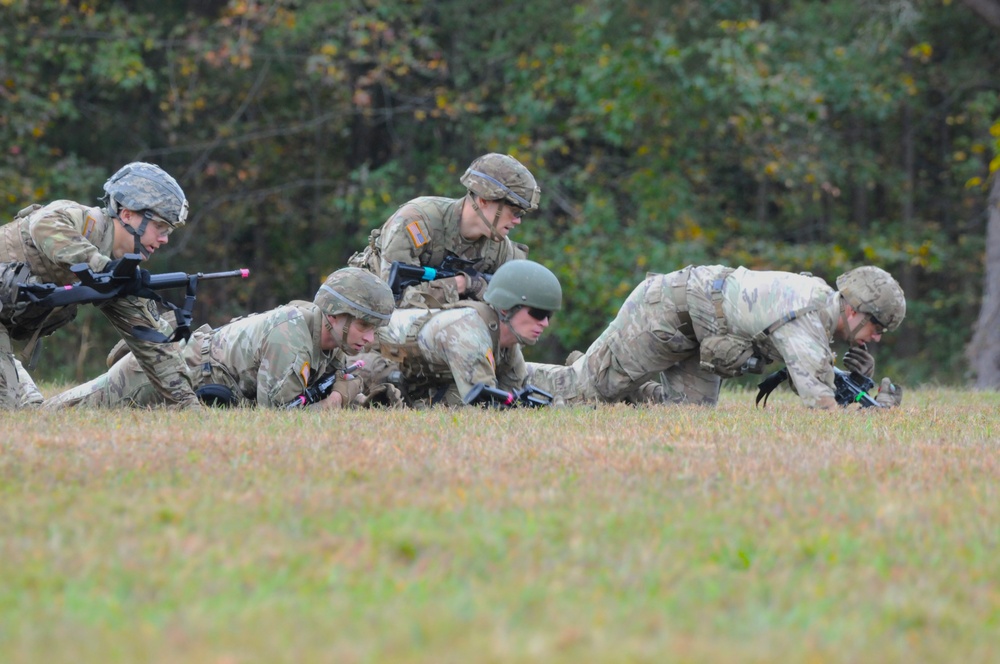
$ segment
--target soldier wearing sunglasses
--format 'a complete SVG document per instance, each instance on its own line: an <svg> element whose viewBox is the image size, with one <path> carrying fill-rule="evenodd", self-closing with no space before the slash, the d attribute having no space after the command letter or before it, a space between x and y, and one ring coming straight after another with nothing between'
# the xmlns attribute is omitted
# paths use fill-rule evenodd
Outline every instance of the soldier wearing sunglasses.
<svg viewBox="0 0 1000 664"><path fill-rule="evenodd" d="M875 364L865 345L896 329L905 317L906 301L900 285L885 271L872 265L856 268L838 277L836 290L812 275L713 266L691 266L677 272L649 275L628 297L614 320L593 344L569 366L529 364L527 382L554 395L563 403L643 401L649 382L659 374L666 392L665 402L716 405L722 378L763 372L765 366L778 360L787 364L792 387L808 407L830 409L838 407L834 395L834 354L829 347L835 338L850 344L843 361L846 368L872 378ZM882 406L899 406L903 390L884 377L877 399Z"/></svg>
<svg viewBox="0 0 1000 664"><path fill-rule="evenodd" d="M540 190L531 172L512 156L490 153L477 158L459 179L468 191L465 196L457 199L428 196L417 198L404 204L379 228L372 231L367 248L350 258L349 265L369 270L388 282L392 263L397 261L409 265L438 268L449 253L473 261L475 267L453 277L440 279L407 288L400 299L399 307L436 308L465 299L481 300L486 289L488 276L507 261L527 257L527 246L513 243L508 236L526 214L538 208Z"/></svg>
<svg viewBox="0 0 1000 664"><path fill-rule="evenodd" d="M560 284L552 272L536 262L518 259L505 263L499 268L486 289L482 302L466 301L434 310L396 309L387 327L376 332L375 347L380 352L364 354L365 367L359 374L371 385L389 385L390 403L401 400L407 405L420 408L438 405L459 406L477 383L509 391L521 388L527 376L521 346L535 344L550 323L553 313L561 308L562 297Z"/></svg>

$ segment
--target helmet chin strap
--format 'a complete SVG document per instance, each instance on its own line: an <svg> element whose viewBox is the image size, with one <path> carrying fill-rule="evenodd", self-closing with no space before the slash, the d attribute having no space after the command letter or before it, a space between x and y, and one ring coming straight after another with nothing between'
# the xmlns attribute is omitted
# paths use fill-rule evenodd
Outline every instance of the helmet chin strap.
<svg viewBox="0 0 1000 664"><path fill-rule="evenodd" d="M142 219L138 229L124 222L116 210L112 209L112 216L117 219L124 229L134 237L134 253L138 253L142 255L144 259L148 259L150 255L140 241L150 220L147 215L141 215Z"/></svg>
<svg viewBox="0 0 1000 664"><path fill-rule="evenodd" d="M535 341L528 340L519 335L512 324L511 321L513 317L522 307L519 305L506 312L502 311L499 311L499 319L501 323L506 324L508 328L519 343L524 346L529 346L534 345Z"/></svg>
<svg viewBox="0 0 1000 664"><path fill-rule="evenodd" d="M858 345L856 337L857 333L867 324L868 320L866 316L863 316L861 322L852 329L849 326L846 310L847 305L842 296L841 298L840 305L840 317L843 323L843 328L848 331L848 336L847 340L850 345Z"/></svg>
<svg viewBox="0 0 1000 664"><path fill-rule="evenodd" d="M482 222L486 225L489 230L491 240L498 242L502 241L503 237L497 232L496 228L503 210L505 202L503 199L500 199L498 208L492 223L491 224L476 202L476 196L471 190L468 194L472 207L475 211Z"/></svg>
<svg viewBox="0 0 1000 664"><path fill-rule="evenodd" d="M347 340L350 326L353 321L353 316L346 314L337 314L344 316L344 322L341 328L339 346L340 350L347 355L354 355L358 353L347 347ZM336 340L337 336L336 329L331 321L332 316L324 313L324 325L332 339Z"/></svg>
<svg viewBox="0 0 1000 664"><path fill-rule="evenodd" d="M349 314L344 314L344 322L342 327L341 342L341 350L348 355L354 355L358 353L352 349L348 348L348 342L347 344L349 329L354 319L354 317Z"/></svg>

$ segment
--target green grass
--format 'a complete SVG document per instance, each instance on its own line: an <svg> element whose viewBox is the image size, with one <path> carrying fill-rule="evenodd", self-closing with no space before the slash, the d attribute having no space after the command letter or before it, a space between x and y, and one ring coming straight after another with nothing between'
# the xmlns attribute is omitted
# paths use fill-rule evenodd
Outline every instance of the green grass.
<svg viewBox="0 0 1000 664"><path fill-rule="evenodd" d="M907 393L904 408L891 412L819 413L806 410L787 391L773 395L766 411L754 410L750 393L724 392L719 408L613 408L504 412L478 411L304 413L131 411L25 412L4 415L5 436L0 444L0 662L351 662L990 661L1000 633L1000 394L920 389Z"/></svg>

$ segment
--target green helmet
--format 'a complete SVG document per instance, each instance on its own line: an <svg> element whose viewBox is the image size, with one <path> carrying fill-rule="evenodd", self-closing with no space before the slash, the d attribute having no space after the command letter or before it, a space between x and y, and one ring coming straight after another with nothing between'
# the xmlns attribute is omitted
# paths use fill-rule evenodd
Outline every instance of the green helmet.
<svg viewBox="0 0 1000 664"><path fill-rule="evenodd" d="M150 212L154 219L163 221L175 228L182 226L186 221L188 213L188 202L182 189L173 177L168 174L157 165L143 162L133 162L122 167L106 181L103 188L108 195L110 208L116 215L121 208L139 212Z"/></svg>
<svg viewBox="0 0 1000 664"><path fill-rule="evenodd" d="M528 212L537 209L540 197L540 190L534 177L527 168L512 156L495 153L490 153L475 159L459 180L469 191L486 200L503 200Z"/></svg>
<svg viewBox="0 0 1000 664"><path fill-rule="evenodd" d="M875 319L876 324L882 326L884 333L895 330L905 317L906 307L905 295L899 283L886 271L874 266L862 266L849 271L839 276L836 280L837 287L846 302L859 313L867 314Z"/></svg>
<svg viewBox="0 0 1000 664"><path fill-rule="evenodd" d="M547 267L530 260L512 260L500 266L491 279L482 299L500 310L510 310L518 306L523 306L552 311L561 309L562 298L561 287L557 278Z"/></svg>
<svg viewBox="0 0 1000 664"><path fill-rule="evenodd" d="M394 299L390 287L384 282L373 274L360 268L349 267L340 269L332 273L321 286L312 301L327 315L348 314L378 328L387 324L394 309Z"/></svg>

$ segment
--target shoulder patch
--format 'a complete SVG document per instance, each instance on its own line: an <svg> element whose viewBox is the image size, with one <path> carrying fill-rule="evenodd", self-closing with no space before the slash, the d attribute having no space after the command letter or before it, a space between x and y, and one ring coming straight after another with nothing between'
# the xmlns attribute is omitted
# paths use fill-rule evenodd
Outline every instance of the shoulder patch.
<svg viewBox="0 0 1000 664"><path fill-rule="evenodd" d="M309 385L310 371L310 365L308 361L304 362L299 371L300 375L303 380L303 384L307 386Z"/></svg>
<svg viewBox="0 0 1000 664"><path fill-rule="evenodd" d="M486 358L495 374L496 368L496 364L492 348L486 350Z"/></svg>
<svg viewBox="0 0 1000 664"><path fill-rule="evenodd" d="M406 225L406 229L410 236L412 242L417 249L427 244L429 240L421 229L419 221L414 221Z"/></svg>
<svg viewBox="0 0 1000 664"><path fill-rule="evenodd" d="M83 227L82 234L85 238L89 238L91 233L94 229L96 225L96 221L92 215L88 213L85 218Z"/></svg>

